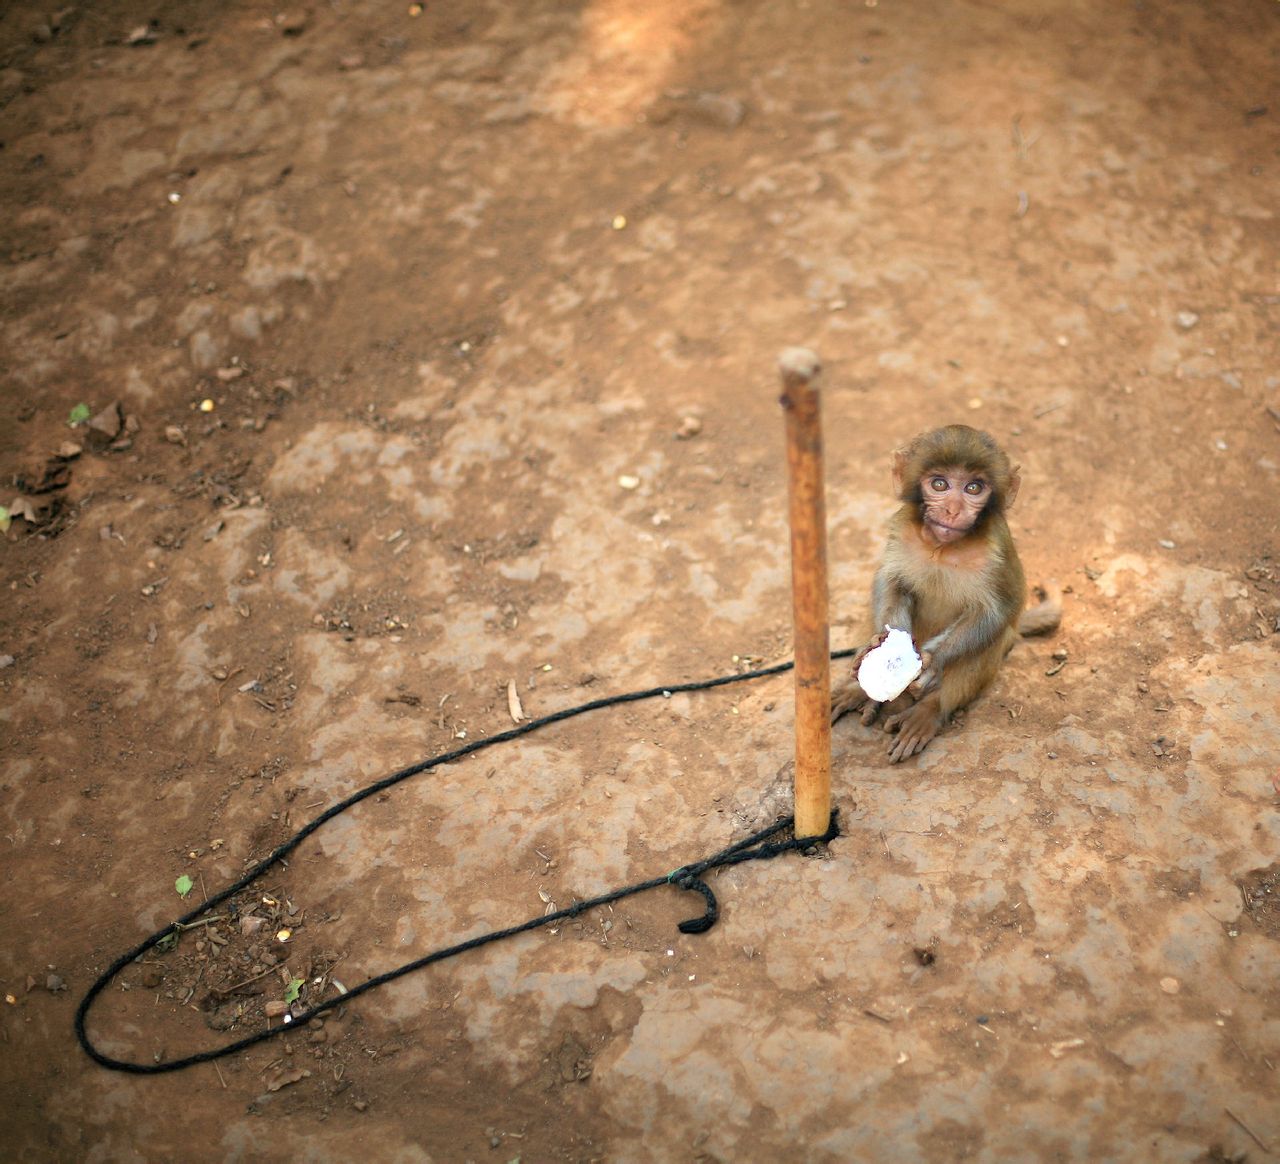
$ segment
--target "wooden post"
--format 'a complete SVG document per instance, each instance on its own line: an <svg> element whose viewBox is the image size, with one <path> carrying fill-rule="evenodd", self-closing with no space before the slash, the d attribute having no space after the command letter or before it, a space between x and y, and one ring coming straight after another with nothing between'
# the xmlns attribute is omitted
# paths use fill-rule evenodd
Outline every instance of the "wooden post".
<svg viewBox="0 0 1280 1164"><path fill-rule="evenodd" d="M779 368L784 389L780 400L785 413L792 561L793 613L795 648L795 718L796 748L794 782L795 835L801 838L826 834L831 818L831 713L826 527L823 452L819 391L815 383L821 365L816 354L805 348L788 348L780 355Z"/></svg>

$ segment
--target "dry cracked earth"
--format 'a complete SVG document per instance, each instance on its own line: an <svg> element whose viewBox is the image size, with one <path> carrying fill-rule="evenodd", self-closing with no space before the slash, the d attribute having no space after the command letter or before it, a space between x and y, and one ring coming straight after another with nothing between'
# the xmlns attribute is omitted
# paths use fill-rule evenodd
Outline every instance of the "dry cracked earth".
<svg viewBox="0 0 1280 1164"><path fill-rule="evenodd" d="M1280 1153L1280 507L1280 7L1271 0L1129 2L643 0L257 3L133 2L59 8L15 0L0 12L0 503L6 507L0 624L1 1134L14 1161L113 1161L1264 1161ZM591 698L734 673L790 657L789 556L775 357L792 343L822 354L834 647L854 646L889 512L889 452L919 430L958 419L991 430L1024 467L1012 523L1029 576L1067 587L1063 629L1017 647L991 691L916 760L889 766L883 734L844 720L834 730L834 784L844 832L821 855L748 863L710 875L723 915L707 935L678 932L697 899L668 887L424 969L220 1061L147 1077L103 1069L76 1046L72 1013L108 963L224 887L329 806L399 768ZM413 777L334 818L258 881L119 973L89 1015L88 1033L105 1055L153 1067L236 1040L436 949L662 873L733 843L768 814L792 749L791 680L782 676L594 712Z"/></svg>

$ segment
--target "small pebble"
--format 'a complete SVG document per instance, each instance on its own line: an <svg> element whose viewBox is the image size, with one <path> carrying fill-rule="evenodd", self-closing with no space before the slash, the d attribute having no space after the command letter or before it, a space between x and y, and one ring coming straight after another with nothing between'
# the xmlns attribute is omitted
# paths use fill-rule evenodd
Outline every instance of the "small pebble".
<svg viewBox="0 0 1280 1164"><path fill-rule="evenodd" d="M1175 977L1165 977L1160 980L1160 987L1163 992L1170 995L1175 995L1179 993L1180 989L1180 983Z"/></svg>
<svg viewBox="0 0 1280 1164"><path fill-rule="evenodd" d="M1199 317L1197 313L1188 310L1184 310L1177 313L1176 318L1177 325L1184 330L1189 330L1195 326L1199 321Z"/></svg>

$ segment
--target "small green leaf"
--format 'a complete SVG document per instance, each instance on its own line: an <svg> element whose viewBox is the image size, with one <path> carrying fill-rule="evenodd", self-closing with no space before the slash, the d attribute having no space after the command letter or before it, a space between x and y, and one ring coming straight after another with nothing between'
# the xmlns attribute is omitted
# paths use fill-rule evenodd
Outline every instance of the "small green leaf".
<svg viewBox="0 0 1280 1164"><path fill-rule="evenodd" d="M11 524L11 517L7 508L0 505L0 532L7 532Z"/></svg>
<svg viewBox="0 0 1280 1164"><path fill-rule="evenodd" d="M74 427L87 421L92 415L90 407L85 403L82 402L73 407L69 415L69 426Z"/></svg>
<svg viewBox="0 0 1280 1164"><path fill-rule="evenodd" d="M185 898L191 891L195 885L189 875L183 874L175 882L175 889L179 895Z"/></svg>
<svg viewBox="0 0 1280 1164"><path fill-rule="evenodd" d="M301 988L304 983L304 979L292 979L284 994L284 1002L291 1004L299 998Z"/></svg>

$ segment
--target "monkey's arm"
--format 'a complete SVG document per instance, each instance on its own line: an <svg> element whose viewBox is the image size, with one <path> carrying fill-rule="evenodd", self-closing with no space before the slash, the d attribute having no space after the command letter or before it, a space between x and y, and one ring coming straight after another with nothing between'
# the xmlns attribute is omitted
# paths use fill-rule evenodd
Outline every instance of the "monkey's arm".
<svg viewBox="0 0 1280 1164"><path fill-rule="evenodd" d="M919 694L937 687L946 667L962 659L983 655L991 650L1000 648L1004 635L1017 613L1003 604L992 602L967 611L936 635L919 645L924 669L911 688Z"/></svg>
<svg viewBox="0 0 1280 1164"><path fill-rule="evenodd" d="M887 626L911 632L914 607L913 595L900 576L883 566L874 577L872 591L873 631L881 635Z"/></svg>

